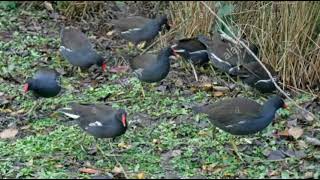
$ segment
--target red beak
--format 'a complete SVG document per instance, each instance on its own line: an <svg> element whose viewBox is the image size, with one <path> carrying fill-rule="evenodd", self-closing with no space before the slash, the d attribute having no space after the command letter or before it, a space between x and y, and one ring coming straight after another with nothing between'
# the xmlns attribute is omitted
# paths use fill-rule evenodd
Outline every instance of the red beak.
<svg viewBox="0 0 320 180"><path fill-rule="evenodd" d="M122 123L125 128L126 126L126 115L124 113L122 116Z"/></svg>
<svg viewBox="0 0 320 180"><path fill-rule="evenodd" d="M102 65L102 71L105 72L106 70L107 65L104 63Z"/></svg>
<svg viewBox="0 0 320 180"><path fill-rule="evenodd" d="M26 83L23 88L25 93L29 91L29 85L30 84Z"/></svg>

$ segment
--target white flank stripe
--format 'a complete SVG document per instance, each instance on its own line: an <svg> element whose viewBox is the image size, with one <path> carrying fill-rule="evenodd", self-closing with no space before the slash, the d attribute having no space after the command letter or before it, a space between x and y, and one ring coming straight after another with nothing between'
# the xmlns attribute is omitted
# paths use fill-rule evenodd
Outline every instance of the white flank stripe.
<svg viewBox="0 0 320 180"><path fill-rule="evenodd" d="M243 124L247 122L245 121L242 121L238 122L238 124Z"/></svg>
<svg viewBox="0 0 320 180"><path fill-rule="evenodd" d="M230 66L231 66L231 64L221 59L213 53L210 53L211 55L212 56L217 60L220 62L227 64Z"/></svg>
<svg viewBox="0 0 320 180"><path fill-rule="evenodd" d="M91 127L99 126L100 128L102 125L102 123L98 121L95 122L91 123L88 125Z"/></svg>
<svg viewBox="0 0 320 180"><path fill-rule="evenodd" d="M125 34L130 33L133 31L138 31L142 29L140 28L132 28L134 29L130 29L126 31L122 32L121 33L121 34Z"/></svg>
<svg viewBox="0 0 320 180"><path fill-rule="evenodd" d="M173 48L177 46L177 44L175 44L170 47Z"/></svg>
<svg viewBox="0 0 320 180"><path fill-rule="evenodd" d="M196 51L189 53L192 54L198 54L203 53L208 51L206 50L198 50L200 51Z"/></svg>
<svg viewBox="0 0 320 180"><path fill-rule="evenodd" d="M176 50L173 51L177 52L183 52L187 51L183 49L180 49Z"/></svg>
<svg viewBox="0 0 320 180"><path fill-rule="evenodd" d="M229 125L225 127L230 128L234 126L232 125Z"/></svg>
<svg viewBox="0 0 320 180"><path fill-rule="evenodd" d="M255 83L255 85L259 83L268 83L273 81L270 79L267 80L260 80ZM275 82L276 80L276 78L272 78L274 79Z"/></svg>
<svg viewBox="0 0 320 180"><path fill-rule="evenodd" d="M73 114L64 112L61 112L64 114L69 117L75 119L77 119L81 116Z"/></svg>

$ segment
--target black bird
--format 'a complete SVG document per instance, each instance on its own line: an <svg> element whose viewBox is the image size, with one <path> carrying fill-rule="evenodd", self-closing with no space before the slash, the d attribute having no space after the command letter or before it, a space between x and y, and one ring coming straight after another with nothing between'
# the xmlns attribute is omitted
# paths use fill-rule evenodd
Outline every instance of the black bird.
<svg viewBox="0 0 320 180"><path fill-rule="evenodd" d="M168 47L161 50L158 55L150 54L146 54L139 56L138 56L133 59L129 61L130 65L130 66L139 80L144 82L151 83L160 81L165 78L168 74L170 69L170 56L173 55L173 50L169 47Z"/></svg>
<svg viewBox="0 0 320 180"><path fill-rule="evenodd" d="M201 65L206 64L209 60L206 46L198 40L197 36L196 38L187 38L179 40L174 44L170 47L174 50L174 53L181 56L185 59L189 60L195 65Z"/></svg>
<svg viewBox="0 0 320 180"><path fill-rule="evenodd" d="M211 40L207 37L202 35L198 37L199 42L200 41L206 46L209 58L215 67L224 72L231 74L230 71L237 72L233 69L238 67L238 65L244 64L255 61L254 57L253 56L249 54L245 48L235 44L231 42L226 39L222 38L219 34L214 34ZM258 53L258 49L256 45L250 43L249 48L257 55Z"/></svg>
<svg viewBox="0 0 320 180"><path fill-rule="evenodd" d="M267 73L263 68L258 62L250 62L252 63L245 64L240 66L239 72L237 73L244 83L256 89L262 93L270 93L275 92L276 88L274 84L270 78ZM279 81L278 80L278 77L276 71L268 64L264 64L268 70L271 74L275 82Z"/></svg>
<svg viewBox="0 0 320 180"><path fill-rule="evenodd" d="M170 30L170 27L168 23L168 19L165 15L154 19L150 19L138 16L134 16L125 18L117 19L119 20L114 20L110 23L114 24L115 29L118 30L123 38L135 44L136 45L140 43L140 42L147 41L147 43L151 42L158 34L158 32L162 29L160 28L164 25L167 30Z"/></svg>
<svg viewBox="0 0 320 180"><path fill-rule="evenodd" d="M77 119L81 128L86 132L96 138L114 138L123 135L126 131L128 126L127 121L127 114L124 109L120 109L116 110L109 106L102 104L88 104L70 103L70 107L64 108L58 111L71 118Z"/></svg>
<svg viewBox="0 0 320 180"><path fill-rule="evenodd" d="M33 78L29 78L25 84L24 87L24 92L28 92L30 89L36 97L40 97L49 98L58 95L61 90L60 81L58 72L52 69L46 68L42 68L36 72Z"/></svg>
<svg viewBox="0 0 320 180"><path fill-rule="evenodd" d="M61 32L61 41L60 52L64 58L68 60L73 66L75 66L79 67L83 69L87 69L91 67L91 66L95 64L101 67L104 72L106 68L106 65L102 56L97 53L92 46L92 45L89 40L85 35L84 33L77 29L75 28L69 27L67 28L63 28Z"/></svg>
<svg viewBox="0 0 320 180"><path fill-rule="evenodd" d="M207 105L198 107L194 107L194 111L207 114L210 120L214 125L227 132L234 135L247 135L257 133L265 128L271 123L275 116L276 111L280 108L285 108L286 105L280 96L272 96L262 105L252 100L245 98L240 97L229 99L224 100L215 103L211 105Z"/></svg>
<svg viewBox="0 0 320 180"><path fill-rule="evenodd" d="M212 124L226 132L227 132L233 135L248 135L256 133L264 129L271 123L275 116L276 111L280 108L285 108L287 107L281 97L277 96L272 96L262 105L252 100L246 98L236 97L238 98L227 99L214 103L215 104L193 107L193 110L198 113L204 113L208 115L208 117ZM233 139L230 139L233 147L236 153L240 159L242 159L234 142Z"/></svg>

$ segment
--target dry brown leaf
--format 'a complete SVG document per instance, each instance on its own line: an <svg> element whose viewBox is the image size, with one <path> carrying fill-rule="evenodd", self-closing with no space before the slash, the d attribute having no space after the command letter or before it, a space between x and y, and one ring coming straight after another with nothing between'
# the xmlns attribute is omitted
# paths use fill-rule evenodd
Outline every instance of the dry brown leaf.
<svg viewBox="0 0 320 180"><path fill-rule="evenodd" d="M0 138L2 139L6 139L13 138L17 135L18 131L17 129L13 128L8 128L10 129L6 129L0 133Z"/></svg>
<svg viewBox="0 0 320 180"><path fill-rule="evenodd" d="M115 166L113 170L112 169L112 173L116 174L120 174L122 171L123 170L119 167Z"/></svg>
<svg viewBox="0 0 320 180"><path fill-rule="evenodd" d="M280 136L287 136L285 137L290 136L287 129L281 132L278 132L277 135Z"/></svg>
<svg viewBox="0 0 320 180"><path fill-rule="evenodd" d="M119 148L128 149L132 146L127 144L126 144L123 142L119 143L118 146Z"/></svg>
<svg viewBox="0 0 320 180"><path fill-rule="evenodd" d="M115 31L110 31L105 35L109 36L113 35Z"/></svg>
<svg viewBox="0 0 320 180"><path fill-rule="evenodd" d="M45 8L50 11L54 11L53 7L51 3L47 1L45 1L44 4Z"/></svg>
<svg viewBox="0 0 320 180"><path fill-rule="evenodd" d="M229 88L224 86L213 86L213 89L216 91L220 91L224 92L229 91Z"/></svg>
<svg viewBox="0 0 320 180"><path fill-rule="evenodd" d="M296 139L298 139L303 133L303 129L299 127L292 127L288 130L288 134L295 138Z"/></svg>
<svg viewBox="0 0 320 180"><path fill-rule="evenodd" d="M94 169L88 168L81 168L79 171L82 173L95 174L99 172L99 171Z"/></svg>
<svg viewBox="0 0 320 180"><path fill-rule="evenodd" d="M23 126L19 129L23 130L31 128L30 127L30 125L25 125L27 126Z"/></svg>
<svg viewBox="0 0 320 180"><path fill-rule="evenodd" d="M145 175L142 171L141 173L137 174L137 179L145 179Z"/></svg>
<svg viewBox="0 0 320 180"><path fill-rule="evenodd" d="M220 91L217 91L212 94L216 97L220 97L224 95L224 93Z"/></svg>

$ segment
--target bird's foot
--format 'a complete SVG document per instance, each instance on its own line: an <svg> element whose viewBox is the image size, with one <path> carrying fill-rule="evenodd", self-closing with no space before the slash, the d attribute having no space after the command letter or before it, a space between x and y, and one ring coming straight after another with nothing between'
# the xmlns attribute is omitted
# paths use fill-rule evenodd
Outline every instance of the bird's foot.
<svg viewBox="0 0 320 180"><path fill-rule="evenodd" d="M241 156L237 147L234 141L232 139L231 144L233 148L233 150L241 161L243 161L242 156Z"/></svg>

